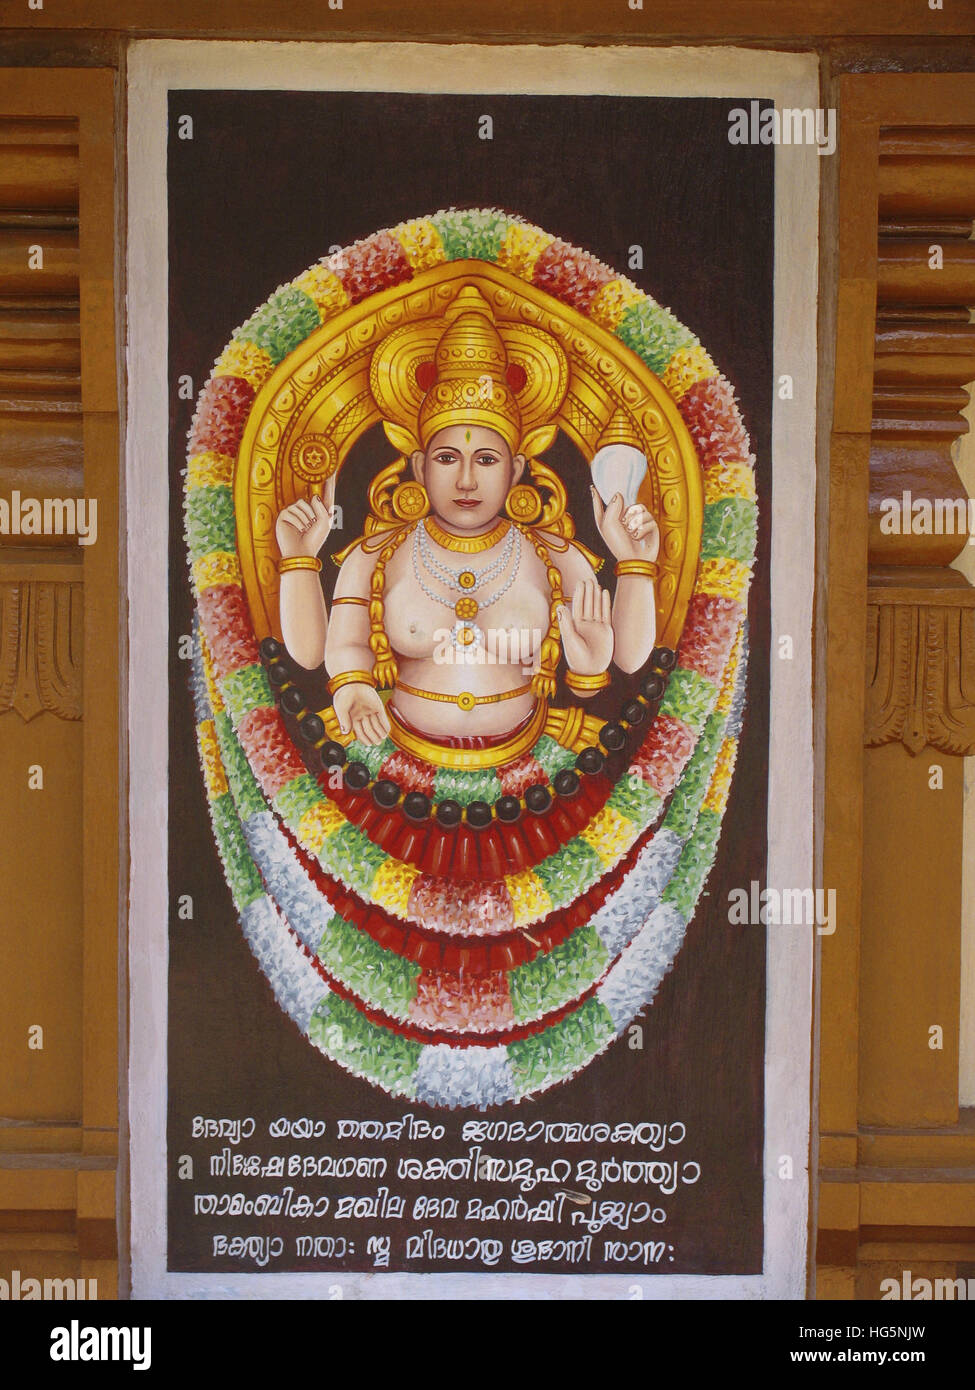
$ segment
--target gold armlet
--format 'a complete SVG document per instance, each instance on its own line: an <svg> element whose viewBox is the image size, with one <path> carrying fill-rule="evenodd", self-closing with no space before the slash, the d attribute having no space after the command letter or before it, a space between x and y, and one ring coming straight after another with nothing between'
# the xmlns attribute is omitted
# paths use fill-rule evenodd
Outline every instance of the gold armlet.
<svg viewBox="0 0 975 1390"><path fill-rule="evenodd" d="M329 693L333 694L342 687L349 684L357 683L366 684L375 689L376 683L370 672L359 670L353 670L340 673L329 680L327 686Z"/></svg>
<svg viewBox="0 0 975 1390"><path fill-rule="evenodd" d="M358 605L369 608L369 600L365 598L354 596L343 596L339 597L333 597L332 602L332 607L343 604Z"/></svg>
<svg viewBox="0 0 975 1390"><path fill-rule="evenodd" d="M571 689L580 692L590 692L606 688L612 683L608 670L592 675L584 675L570 671L566 671L565 678L566 685Z"/></svg>
<svg viewBox="0 0 975 1390"><path fill-rule="evenodd" d="M280 575L291 571L306 570L320 572L323 564L319 558L306 556L297 556L280 559L278 563L278 571Z"/></svg>
<svg viewBox="0 0 975 1390"><path fill-rule="evenodd" d="M604 558L595 553L577 539L573 537L568 543L583 556L597 573L601 570L605 563Z"/></svg>
<svg viewBox="0 0 975 1390"><path fill-rule="evenodd" d="M659 572L659 565L654 561L635 559L617 561L614 572L617 577L632 574L656 579Z"/></svg>

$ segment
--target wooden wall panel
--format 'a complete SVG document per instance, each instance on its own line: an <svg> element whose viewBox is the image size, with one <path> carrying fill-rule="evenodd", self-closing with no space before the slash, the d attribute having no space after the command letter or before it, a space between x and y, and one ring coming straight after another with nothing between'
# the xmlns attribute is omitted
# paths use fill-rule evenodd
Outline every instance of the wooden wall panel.
<svg viewBox="0 0 975 1390"><path fill-rule="evenodd" d="M954 1125L958 1118L958 1073L962 825L957 808L962 796L963 763L961 757L915 757L899 740L869 751L864 762L864 904L861 950L864 973L861 991L859 1113L860 1126L909 1127ZM954 872L924 876L924 901L920 904L916 890L919 864L952 865ZM941 769L944 780L940 791L930 789L932 764ZM943 1030L940 1039L929 1031L935 1026Z"/></svg>
<svg viewBox="0 0 975 1390"><path fill-rule="evenodd" d="M3 833L0 837L0 880L3 886L2 932L0 936L0 979L18 982L5 996L0 1016L0 1116L21 1122L40 1117L52 1122L78 1124L81 1119L81 1000L77 985L82 966L82 872L79 830L81 806L81 725L45 711L25 726L21 715L12 708L0 716L0 784L4 789ZM44 768L44 790L28 789L28 767ZM43 1048L28 1047L28 1029L35 1024L43 1027Z"/></svg>
<svg viewBox="0 0 975 1390"><path fill-rule="evenodd" d="M3 856L0 962L3 979L18 981L0 1016L0 1275L97 1277L102 1298L116 1293L116 1183L119 1113L118 1043L120 746L118 709L119 651L118 442L114 304L115 110L113 73L49 70L0 73L0 495L12 513L19 497L63 504L49 510L49 533L0 536L0 774L7 793L0 843ZM82 496L97 504L97 540L82 547L70 523L71 500ZM27 1028L43 1026L43 1050L27 1048ZM42 786L29 786L30 767L41 769Z"/></svg>
<svg viewBox="0 0 975 1390"><path fill-rule="evenodd" d="M827 703L825 877L846 904L848 933L822 943L818 1296L874 1298L891 1267L954 1269L958 1253L975 1248L975 1122L958 1108L958 1073L963 757L975 751L975 591L951 564L967 540L967 497L952 460L952 445L965 430L966 384L975 379L975 335L966 306L975 301L975 265L970 238L975 207L975 84L964 76L866 75L840 79L841 144L836 394L831 468L830 573ZM881 527L885 499L902 501L940 503L942 534ZM863 573L863 587L837 588L836 577ZM850 692L865 676L866 700L858 706ZM846 835L862 826L862 858ZM858 1016L855 1031L841 1015L848 1009Z"/></svg>
<svg viewBox="0 0 975 1390"><path fill-rule="evenodd" d="M391 7L387 0L275 0L209 0L204 6L193 0L61 0L38 11L28 11L6 19L22 29L112 29L139 35L309 38L344 37L407 39L428 36L465 40L527 37L549 42L556 38L580 37L636 41L648 37L689 38L802 38L825 35L918 35L926 39L971 33L971 16L965 5L948 0L936 11L923 0L808 0L801 4L770 3L766 0L732 0L688 6L684 0L633 0L638 9L623 0L611 8L602 0L493 0L489 6L474 0L431 0L423 6Z"/></svg>

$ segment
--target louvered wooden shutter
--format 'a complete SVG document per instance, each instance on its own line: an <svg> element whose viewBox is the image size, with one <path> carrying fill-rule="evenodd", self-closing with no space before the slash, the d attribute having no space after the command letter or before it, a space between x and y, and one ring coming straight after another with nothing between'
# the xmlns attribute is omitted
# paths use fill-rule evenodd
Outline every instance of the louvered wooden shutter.
<svg viewBox="0 0 975 1390"><path fill-rule="evenodd" d="M0 975L4 1002L0 1018L0 1275L9 1278L97 1278L99 1297L114 1297L116 1282L116 1175L118 1162L119 910L119 471L114 284L114 74L100 70L6 70L0 73L0 496L18 515L25 502L47 503L50 526L69 523L72 498L96 499L97 541L81 547L73 534L16 534L13 517L0 541L0 778L2 782Z"/></svg>

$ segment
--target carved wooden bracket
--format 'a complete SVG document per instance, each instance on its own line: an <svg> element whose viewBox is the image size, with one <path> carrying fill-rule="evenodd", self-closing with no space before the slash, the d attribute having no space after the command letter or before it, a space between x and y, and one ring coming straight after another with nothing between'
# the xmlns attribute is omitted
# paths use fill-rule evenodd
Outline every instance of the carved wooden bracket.
<svg viewBox="0 0 975 1390"><path fill-rule="evenodd" d="M877 308L870 463L870 520L865 745L902 741L913 755L928 745L952 756L975 754L975 591L951 564L969 539L970 502L951 456L952 443L966 431L967 384L975 377L975 331L967 306L975 301L975 253L971 239L975 202L971 173L975 160L975 131L966 126L881 127L878 174ZM896 501L900 524L892 529L881 526L882 511ZM934 511L935 525L925 522L924 504Z"/></svg>
<svg viewBox="0 0 975 1390"><path fill-rule="evenodd" d="M956 757L975 754L975 592L956 571L941 571L940 582L946 587L927 587L914 570L873 571L868 597L867 686L865 717L865 742L868 747L901 740L913 755L928 745Z"/></svg>
<svg viewBox="0 0 975 1390"><path fill-rule="evenodd" d="M975 215L975 131L966 127L882 127L879 150L877 294L870 499L870 565L950 565L966 543L968 525L956 526L947 534L885 533L880 526L884 502L905 497L966 505L966 493L951 458L952 443L968 429L962 413L968 402L967 386L975 377L975 325L970 320L969 306L975 303L975 243L971 240Z"/></svg>
<svg viewBox="0 0 975 1390"><path fill-rule="evenodd" d="M82 718L82 627L83 605L82 584L77 582L22 580L0 583L0 713L13 709L27 722L45 710L69 721Z"/></svg>

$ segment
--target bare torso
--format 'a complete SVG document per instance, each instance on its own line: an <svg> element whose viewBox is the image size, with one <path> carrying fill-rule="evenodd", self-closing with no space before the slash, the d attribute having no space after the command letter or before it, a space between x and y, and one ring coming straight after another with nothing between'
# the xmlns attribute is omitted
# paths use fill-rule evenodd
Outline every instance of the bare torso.
<svg viewBox="0 0 975 1390"><path fill-rule="evenodd" d="M400 546L386 568L385 629L398 664L398 679L391 700L394 711L409 723L430 736L493 735L508 733L531 713L536 699L527 688L537 664L538 651L550 621L550 593L545 568L528 538L522 538L518 572L504 594L469 621L483 633L483 643L467 648L452 642L449 635L458 621L453 605L461 595L420 566L424 586L448 601L440 604L424 592L415 575L412 536ZM504 552L504 539L487 551L471 556L445 550L431 542L428 548L445 569L455 572L468 569L479 576ZM465 709L452 702L431 700L405 691L402 685L453 696L465 691L479 698L519 690L514 697ZM515 554L496 580L479 585L471 591L479 602L492 597L516 571Z"/></svg>

